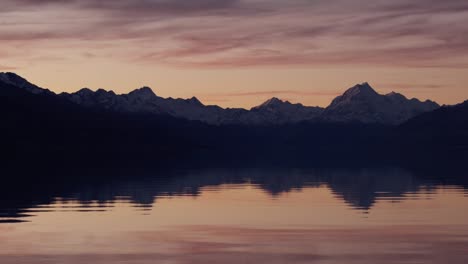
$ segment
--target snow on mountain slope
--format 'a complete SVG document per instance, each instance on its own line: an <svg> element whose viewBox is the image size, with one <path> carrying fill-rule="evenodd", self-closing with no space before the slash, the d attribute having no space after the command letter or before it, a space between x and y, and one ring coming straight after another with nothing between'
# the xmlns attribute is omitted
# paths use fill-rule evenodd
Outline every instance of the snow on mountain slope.
<svg viewBox="0 0 468 264"><path fill-rule="evenodd" d="M95 91L85 88L73 93L62 93L57 96L63 99L88 108L98 108L110 111L138 113L161 114L218 125L230 124L245 125L276 125L301 122L305 121L312 122L316 121L325 122L350 122L377 123L393 125L400 124L422 113L439 108L438 104L429 100L422 102L417 99L408 99L404 96L394 92L384 95L377 93L367 82L350 88L341 95L335 98L327 108L305 106L301 104L295 104L274 97L259 105L248 110L239 108L224 108L214 105L205 105L195 97L188 99L163 98L155 94L151 88L143 87L126 94L120 94L102 89ZM56 95L50 91L30 83L23 78L13 73L0 73L0 81L28 91L34 94L45 94Z"/></svg>
<svg viewBox="0 0 468 264"><path fill-rule="evenodd" d="M347 90L343 95L336 97L324 112L322 117L324 120L336 122L351 122L356 121L366 123L399 124L419 114L436 109L440 106L436 103L431 101L422 102L417 99L408 99L402 95L394 92L386 95L379 94L367 83L363 83L355 86Z"/></svg>

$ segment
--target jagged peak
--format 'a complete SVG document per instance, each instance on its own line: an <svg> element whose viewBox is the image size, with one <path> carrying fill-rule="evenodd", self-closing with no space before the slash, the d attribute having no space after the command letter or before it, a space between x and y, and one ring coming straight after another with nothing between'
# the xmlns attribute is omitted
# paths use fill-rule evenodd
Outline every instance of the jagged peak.
<svg viewBox="0 0 468 264"><path fill-rule="evenodd" d="M1 72L0 75L0 80L10 84L18 85L22 86L26 84L31 85L33 85L26 80L26 79L19 75L15 73L11 72Z"/></svg>
<svg viewBox="0 0 468 264"><path fill-rule="evenodd" d="M117 95L111 90L108 91L102 88L100 88L98 89L93 93L99 96L113 96ZM88 93L87 91L86 93Z"/></svg>
<svg viewBox="0 0 468 264"><path fill-rule="evenodd" d="M409 101L417 103L423 103L427 105L431 105L434 107L440 107L440 106L437 102L430 100L421 100L417 98L408 98L404 95L393 91L389 93L384 96L391 98L398 99L401 101L409 100Z"/></svg>
<svg viewBox="0 0 468 264"><path fill-rule="evenodd" d="M143 87L134 90L127 94L130 96L136 96L140 97L149 98L156 97L156 95L151 88L147 86L143 86Z"/></svg>
<svg viewBox="0 0 468 264"><path fill-rule="evenodd" d="M363 82L365 83L358 84L352 87L345 91L344 96L366 95L378 95L378 94L371 86L368 82Z"/></svg>
<svg viewBox="0 0 468 264"><path fill-rule="evenodd" d="M438 103L432 100L426 99L426 100L422 102L426 103L435 104L439 106L440 106Z"/></svg>
<svg viewBox="0 0 468 264"><path fill-rule="evenodd" d="M394 91L390 91L392 92L386 94L386 96L390 96L401 95L403 95Z"/></svg>
<svg viewBox="0 0 468 264"><path fill-rule="evenodd" d="M407 96L406 98L403 94L401 94L393 91L387 94L384 95L387 97L394 98L402 100L407 100Z"/></svg>
<svg viewBox="0 0 468 264"><path fill-rule="evenodd" d="M45 93L52 94L52 92L47 89L45 89L31 83L27 80L21 76L15 73L11 72L1 72L0 75L0 81L1 81L10 85L14 85L15 86L26 90L34 94L40 94Z"/></svg>
<svg viewBox="0 0 468 264"><path fill-rule="evenodd" d="M0 77L5 78L19 78L25 80L24 78L13 72L0 72Z"/></svg>
<svg viewBox="0 0 468 264"><path fill-rule="evenodd" d="M433 108L438 108L441 106L436 102L428 99L424 101L421 103L425 103L424 104Z"/></svg>
<svg viewBox="0 0 468 264"><path fill-rule="evenodd" d="M284 101L276 97L272 97L263 103L253 108L261 108L274 106L278 105L287 104L291 104L287 101Z"/></svg>
<svg viewBox="0 0 468 264"><path fill-rule="evenodd" d="M193 96L192 98L185 100L191 104L202 106L204 106L204 105L197 97Z"/></svg>
<svg viewBox="0 0 468 264"><path fill-rule="evenodd" d="M327 108L332 108L344 102L349 102L357 100L363 100L363 99L367 100L371 99L371 100L382 95L378 94L370 85L368 82L363 82L365 83L358 84L348 89L341 95L335 98Z"/></svg>
<svg viewBox="0 0 468 264"><path fill-rule="evenodd" d="M138 91L149 92L154 93L152 89L151 88L147 86L144 86L140 88L135 90Z"/></svg>
<svg viewBox="0 0 468 264"><path fill-rule="evenodd" d="M78 92L72 93L73 96L73 94L81 96L98 95L103 96L108 95L115 96L116 94L114 91L110 90L106 90L102 88L100 88L95 91L92 90L92 89L85 87L77 91Z"/></svg>
<svg viewBox="0 0 468 264"><path fill-rule="evenodd" d="M83 88L82 88L76 92L77 94L92 93L94 92L89 88L85 87Z"/></svg>
<svg viewBox="0 0 468 264"><path fill-rule="evenodd" d="M269 99L270 100L265 101L265 104L279 103L283 103L283 100L280 99L276 97L273 97Z"/></svg>

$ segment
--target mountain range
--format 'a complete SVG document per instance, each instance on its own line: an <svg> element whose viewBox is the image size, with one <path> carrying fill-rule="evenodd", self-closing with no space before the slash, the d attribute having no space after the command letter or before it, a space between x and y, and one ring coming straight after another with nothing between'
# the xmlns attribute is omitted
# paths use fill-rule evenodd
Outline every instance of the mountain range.
<svg viewBox="0 0 468 264"><path fill-rule="evenodd" d="M188 99L163 98L155 94L151 88L143 87L126 94L119 94L101 89L95 91L85 88L73 93L64 93L58 94L59 97L83 107L123 113L141 113L170 116L195 121L199 121L214 125L277 125L302 122L350 122L373 123L392 125L398 125L422 113L431 111L440 107L437 103L428 100L423 102L417 99L408 99L404 96L394 92L384 95L377 93L367 82L348 89L342 95L335 98L327 108L305 106L301 104L294 104L274 97L259 105L248 110L240 108L224 108L214 105L205 105L195 97ZM25 79L13 73L0 73L0 81L19 87L34 94L43 94L54 95L51 91L32 84Z"/></svg>
<svg viewBox="0 0 468 264"><path fill-rule="evenodd" d="M94 165L103 166L111 162L120 166L129 163L168 164L169 160L180 166L181 159L197 165L224 162L230 164L247 161L248 166L256 166L260 163L274 164L287 163L295 166L299 163L311 164L360 163L365 161L378 162L404 162L417 160L423 163L445 160L468 160L468 102L452 106L440 106L431 101L423 102L394 93L383 95L378 93L367 83L356 85L339 96L326 108L309 107L273 98L251 109L225 109L218 106L205 106L197 99L176 99L159 97L147 86L119 96L112 91L83 89L77 92L56 94L50 90L41 88L12 73L2 73L0 77L0 161L9 164L26 164L37 166L48 164L68 166Z"/></svg>

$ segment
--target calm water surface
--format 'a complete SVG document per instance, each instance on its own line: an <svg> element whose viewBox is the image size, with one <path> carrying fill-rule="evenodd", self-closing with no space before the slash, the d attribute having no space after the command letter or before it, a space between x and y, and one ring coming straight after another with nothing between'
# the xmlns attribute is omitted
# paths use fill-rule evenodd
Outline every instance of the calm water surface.
<svg viewBox="0 0 468 264"><path fill-rule="evenodd" d="M59 183L44 182L21 188L4 188L0 205L0 263L267 263L468 263L468 175L462 173L446 174L442 172L428 174L393 169L212 169L138 174L93 181L76 179Z"/></svg>

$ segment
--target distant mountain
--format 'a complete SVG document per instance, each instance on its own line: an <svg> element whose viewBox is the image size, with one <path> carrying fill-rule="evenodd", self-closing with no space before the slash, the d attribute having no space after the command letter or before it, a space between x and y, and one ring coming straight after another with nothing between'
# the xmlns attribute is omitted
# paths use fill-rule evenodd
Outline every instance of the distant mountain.
<svg viewBox="0 0 468 264"><path fill-rule="evenodd" d="M0 125L0 164L21 166L27 168L46 165L59 167L65 164L69 166L101 166L110 161L124 165L129 162L143 162L148 159L153 163L161 164L163 160L177 155L179 157L190 151L201 148L201 144L205 143L205 125L198 122L193 122L164 115L155 115L144 113L120 113L98 109L83 107L46 90L30 86L19 87L9 78L7 82L0 80L0 114L2 118ZM35 88L34 93L30 92L28 88ZM105 94L109 93L102 90L98 94ZM103 95L100 99L104 100L107 96Z"/></svg>
<svg viewBox="0 0 468 264"><path fill-rule="evenodd" d="M260 105L252 108L250 111L251 115L257 115L259 120L268 120L268 122L274 124L297 123L303 121L308 121L316 119L321 115L324 109L320 107L314 107L304 106L301 104L293 104L288 101L283 101L275 97L273 97Z"/></svg>
<svg viewBox="0 0 468 264"><path fill-rule="evenodd" d="M2 82L5 84L11 85L25 90L33 94L54 94L54 93L47 89L41 88L29 82L25 79L18 75L14 73L8 72L4 73L0 73L0 82Z"/></svg>
<svg viewBox="0 0 468 264"><path fill-rule="evenodd" d="M422 113L431 111L440 108L438 104L429 100L422 102L417 99L408 99L404 96L398 93L393 92L385 95L378 94L368 83L363 83L355 86L349 89L342 95L335 98L329 106L325 110L322 116L323 120L334 122L353 122L389 124L393 125L400 124Z"/></svg>
<svg viewBox="0 0 468 264"><path fill-rule="evenodd" d="M369 160L392 161L396 159L421 160L425 162L435 155L436 159L450 157L447 153L453 153L460 159L468 158L467 103L451 107L444 107L418 115L398 126L389 126L416 114L438 106L430 102L423 102L413 99L409 100L399 94L379 95L367 84L359 85L347 91L326 108L308 107L273 98L252 109L226 109L216 106L205 106L197 99L175 99L158 97L148 86L119 96L112 91L83 89L72 94L64 93L59 95L34 85L13 73L0 74L0 112L2 119L0 126L0 155L6 163L21 165L63 164L70 166L85 164L99 166L111 161L119 164L147 162L152 165L165 163L169 159L175 162L184 157L195 158L194 164L202 162L250 162L248 165L288 163L292 166L302 163L325 164L339 160L352 164Z"/></svg>
<svg viewBox="0 0 468 264"><path fill-rule="evenodd" d="M468 130L468 100L456 105L448 106L445 105L434 111L428 112L415 117L410 120L400 126L407 129L413 129L417 128L426 129L432 129L436 128L443 129L451 129Z"/></svg>
<svg viewBox="0 0 468 264"><path fill-rule="evenodd" d="M176 99L159 97L148 87L141 88L127 94L117 95L111 91L107 92L101 89L94 92L88 89L84 89L72 94L61 94L61 96L81 105L89 107L99 107L121 112L142 112L158 114L167 114L175 117L195 120L217 125L233 124L254 125L275 125L291 123L320 121L350 123L354 122L369 123L376 123L394 125L399 124L419 114L433 110L439 107L437 103L430 101L421 102L417 99L408 99L402 95L394 92L386 95L379 95L369 84L365 83L348 89L344 94L334 99L330 106L326 108L304 106L300 104L293 104L274 97L250 110L240 109L226 109L216 106L205 106L195 97L188 99Z"/></svg>
<svg viewBox="0 0 468 264"><path fill-rule="evenodd" d="M468 152L468 101L452 106L444 106L433 111L422 114L413 118L401 125L398 129L400 136L400 141L413 148L420 148L430 153L435 151L442 152Z"/></svg>
<svg viewBox="0 0 468 264"><path fill-rule="evenodd" d="M171 116L177 118L181 118L193 121L199 121L213 125L278 125L305 122L360 123L396 125L404 122L413 117L425 112L431 111L440 107L437 103L430 101L421 102L417 99L408 99L399 93L392 93L385 95L379 95L367 82L350 88L342 95L335 98L327 108L305 106L301 104L293 104L274 97L261 104L249 110L237 108L229 108L225 109L214 105L204 105L195 97L188 99L181 99L165 98L158 96L147 86L133 91L127 94L117 94L112 91L108 91L101 89L94 91L84 88L74 93L61 93L58 97L84 107L94 109L99 109L121 113L141 113ZM34 94L44 93L49 94L53 93L28 82L23 78L13 73L0 73L0 81L22 88Z"/></svg>
<svg viewBox="0 0 468 264"><path fill-rule="evenodd" d="M95 92L88 89L83 89L73 94L63 93L59 95L73 102L87 107L100 108L122 112L134 112L160 114L165 114L180 118L205 122L209 124L219 125L232 124L254 125L269 124L283 124L311 120L318 117L323 110L321 107L306 107L300 104L293 104L273 98L258 106L253 108L249 111L244 109L237 108L230 108L224 109L218 106L210 105L206 106L195 97L188 99L183 99L163 98L158 96L148 87L143 87L127 94L117 95L113 92L100 89Z"/></svg>
<svg viewBox="0 0 468 264"><path fill-rule="evenodd" d="M144 113L169 115L174 117L205 122L211 124L216 124L229 123L230 119L237 114L236 122L242 122L242 115L248 112L243 109L223 109L217 106L205 106L195 97L188 99L183 99L163 98L158 96L148 87L144 87L125 94L118 95L111 91L107 91L100 89L94 92L86 88L74 93L62 93L60 96L82 106L99 109L99 108L119 112Z"/></svg>

